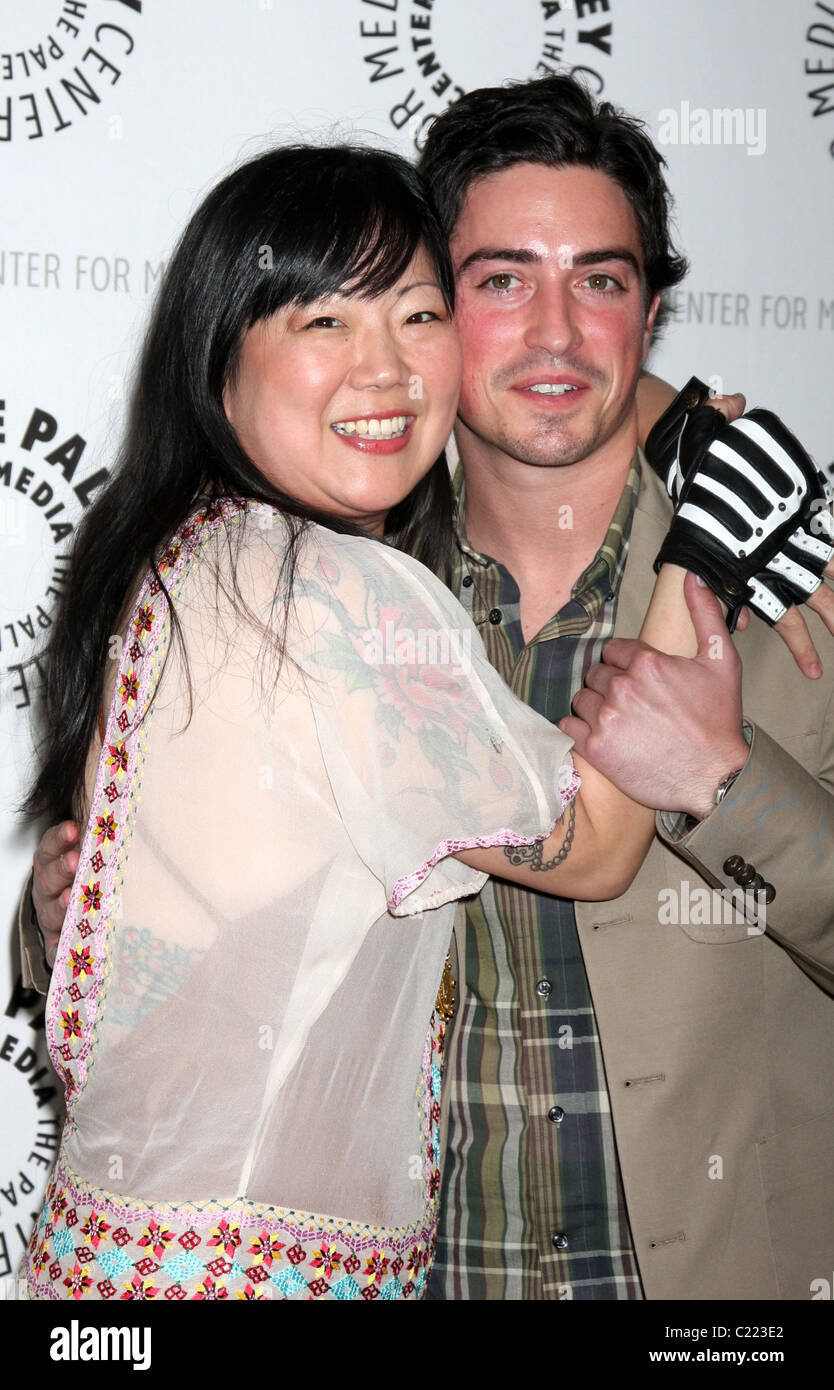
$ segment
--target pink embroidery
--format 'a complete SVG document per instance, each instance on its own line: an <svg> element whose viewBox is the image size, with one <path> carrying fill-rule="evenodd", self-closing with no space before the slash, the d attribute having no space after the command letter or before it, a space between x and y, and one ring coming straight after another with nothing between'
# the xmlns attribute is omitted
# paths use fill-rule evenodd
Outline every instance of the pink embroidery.
<svg viewBox="0 0 834 1390"><path fill-rule="evenodd" d="M575 796L581 780L574 767L566 787L560 790L562 809L547 829L532 835L521 835L509 828L503 828L488 836L465 839L448 839L440 842L429 859L413 872L402 876L396 881L387 903L388 911L393 912L408 895L421 883L441 859L465 849L507 846L529 845L548 838L564 813L565 808ZM444 890L440 888L430 901L430 906L436 906L457 893L449 893L443 896Z"/></svg>
<svg viewBox="0 0 834 1390"><path fill-rule="evenodd" d="M83 1088L93 1046L96 1021L104 993L107 936L112 927L118 898L117 882L128 844L139 781L148 702L169 628L165 604L149 602L160 589L157 580L148 579L143 586L131 624L136 640L125 644L98 766L89 819L53 973L46 1013L47 1044L56 1071L64 1079L68 1125L72 1124L72 1102ZM169 592L175 594L191 558L221 524L246 510L246 503L238 499L223 499L190 519L168 546L160 562ZM83 942L92 935L92 948Z"/></svg>

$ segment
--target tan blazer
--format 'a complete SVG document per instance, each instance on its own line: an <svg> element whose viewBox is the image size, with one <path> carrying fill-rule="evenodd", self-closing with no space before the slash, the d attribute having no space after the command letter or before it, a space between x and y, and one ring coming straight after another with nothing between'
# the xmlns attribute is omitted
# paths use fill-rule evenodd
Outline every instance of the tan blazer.
<svg viewBox="0 0 834 1390"><path fill-rule="evenodd" d="M615 902L575 905L579 934L598 1021L630 1221L646 1295L650 1299L810 1299L813 1279L829 1278L834 1267L834 1002L824 990L834 993L834 640L809 613L825 673L817 683L803 677L780 638L756 618L736 639L744 664L744 711L755 728L749 763L721 805L684 841L682 858L657 837L631 889ZM670 506L659 480L645 467L617 615L616 635L636 636L654 583L651 563L669 524ZM776 888L764 936L727 908L703 923L692 892L715 885L737 888L722 866L730 854L738 854Z"/></svg>

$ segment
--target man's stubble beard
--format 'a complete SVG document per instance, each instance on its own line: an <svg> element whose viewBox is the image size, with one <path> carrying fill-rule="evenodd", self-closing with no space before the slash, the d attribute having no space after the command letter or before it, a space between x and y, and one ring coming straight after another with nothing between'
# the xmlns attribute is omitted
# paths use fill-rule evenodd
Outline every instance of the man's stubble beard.
<svg viewBox="0 0 834 1390"><path fill-rule="evenodd" d="M542 421L532 434L514 436L502 432L490 438L481 437L485 443L517 461L532 466L545 468L570 466L587 458L599 445L601 433L600 422L579 436L574 435L568 427L568 420ZM470 431L477 436L478 431Z"/></svg>
<svg viewBox="0 0 834 1390"><path fill-rule="evenodd" d="M558 467L569 466L585 459L604 442L602 416L598 415L596 419L583 424L561 416L543 417L533 422L523 435L511 435L499 426L493 438L480 435L484 442L499 449L509 457L528 465L542 467ZM608 375L594 363L586 360L579 354L572 355L564 354L545 361L537 352L498 371L492 381L492 389L496 397L514 385L525 372L572 372L604 393L609 385Z"/></svg>

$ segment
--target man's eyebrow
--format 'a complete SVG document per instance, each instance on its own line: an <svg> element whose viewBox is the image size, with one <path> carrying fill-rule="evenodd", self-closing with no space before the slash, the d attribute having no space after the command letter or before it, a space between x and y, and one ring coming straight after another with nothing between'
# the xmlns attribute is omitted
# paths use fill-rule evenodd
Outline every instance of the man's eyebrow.
<svg viewBox="0 0 834 1390"><path fill-rule="evenodd" d="M639 276L641 272L641 268L634 253L626 247L616 247L597 250L590 250L573 256L573 266L583 267L600 263L612 261L622 261L630 265Z"/></svg>
<svg viewBox="0 0 834 1390"><path fill-rule="evenodd" d="M472 252L457 269L457 273L461 274L473 264L497 260L526 264L541 264L544 258L538 253L524 248L492 247L485 247ZM573 256L572 267L583 267L610 261L622 261L630 265L639 276L641 269L634 252L625 247L610 247L586 251Z"/></svg>
<svg viewBox="0 0 834 1390"><path fill-rule="evenodd" d="M457 269L458 275L466 270L470 265L485 261L500 260L526 264L536 264L542 262L542 257L536 252L521 248L493 247L484 247L472 252L461 264Z"/></svg>

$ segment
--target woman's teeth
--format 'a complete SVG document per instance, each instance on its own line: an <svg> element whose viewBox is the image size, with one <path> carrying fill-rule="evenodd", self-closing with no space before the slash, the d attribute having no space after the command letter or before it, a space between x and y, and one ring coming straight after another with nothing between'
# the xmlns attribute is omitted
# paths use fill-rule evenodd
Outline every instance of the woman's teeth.
<svg viewBox="0 0 834 1390"><path fill-rule="evenodd" d="M335 432L344 435L355 435L366 436L370 438L396 438L402 436L406 430L411 417L400 415L395 417L361 419L336 422L331 426Z"/></svg>

